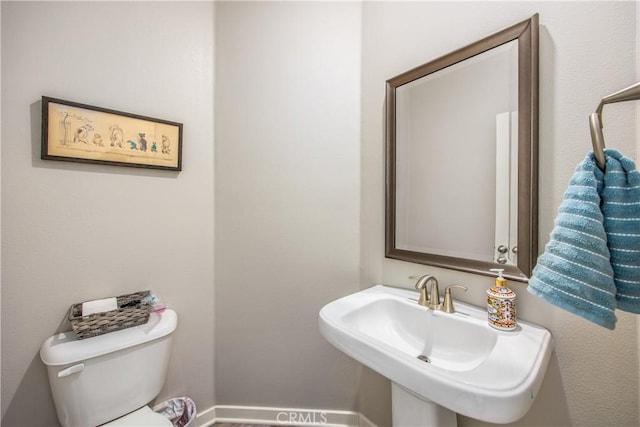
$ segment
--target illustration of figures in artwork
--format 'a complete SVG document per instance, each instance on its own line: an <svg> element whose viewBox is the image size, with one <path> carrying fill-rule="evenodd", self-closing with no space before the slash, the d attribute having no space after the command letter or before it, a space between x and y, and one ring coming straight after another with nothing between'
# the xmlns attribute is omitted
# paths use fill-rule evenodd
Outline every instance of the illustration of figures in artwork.
<svg viewBox="0 0 640 427"><path fill-rule="evenodd" d="M61 111L60 130L59 144L68 148L72 144L81 144L92 145L96 147L104 147L105 145L101 133L95 132L95 128L92 120L84 116L66 111ZM111 123L108 128L109 146L114 148L123 149L127 147L131 150L142 152L158 153L158 143L153 139L149 142L147 132L137 132L137 138L133 139L125 139L125 132L121 126L117 123ZM161 148L161 154L170 155L170 148L171 144L170 140L166 135L162 135Z"/></svg>
<svg viewBox="0 0 640 427"><path fill-rule="evenodd" d="M48 142L47 155L100 161L163 166L179 163L181 126L145 118L113 113L106 111L98 112L80 107L74 107L51 102L46 116L49 124L47 131Z"/></svg>
<svg viewBox="0 0 640 427"><path fill-rule="evenodd" d="M104 146L101 135L97 133L95 133L93 137L93 144L99 146Z"/></svg>
<svg viewBox="0 0 640 427"><path fill-rule="evenodd" d="M147 142L145 138L146 133L139 133L139 147L140 151L147 151Z"/></svg>
<svg viewBox="0 0 640 427"><path fill-rule="evenodd" d="M94 129L89 125L87 124L84 125L76 129L75 135L74 138L74 143L80 143L88 144L88 140L89 132Z"/></svg>
<svg viewBox="0 0 640 427"><path fill-rule="evenodd" d="M166 135L162 135L162 153L165 154L170 154L170 147L171 143L169 139Z"/></svg>
<svg viewBox="0 0 640 427"><path fill-rule="evenodd" d="M85 117L75 114L70 114L63 110L61 113L62 118L60 122L60 144L67 147L71 142L71 119L75 119L80 121L83 123L77 127L74 133L73 139L73 143L77 143L81 142L87 144L89 132L93 130L92 121Z"/></svg>
<svg viewBox="0 0 640 427"><path fill-rule="evenodd" d="M116 147L123 148L123 142L124 144L123 135L123 130L116 124L117 125L112 125L109 127L110 133L110 142L111 140L110 146L112 147Z"/></svg>

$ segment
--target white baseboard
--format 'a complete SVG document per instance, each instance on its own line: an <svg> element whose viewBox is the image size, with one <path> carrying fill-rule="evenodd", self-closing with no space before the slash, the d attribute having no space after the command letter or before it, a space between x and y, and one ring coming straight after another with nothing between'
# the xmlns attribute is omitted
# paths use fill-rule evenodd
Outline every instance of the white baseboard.
<svg viewBox="0 0 640 427"><path fill-rule="evenodd" d="M199 412L196 419L196 427L209 427L216 423L234 423L255 424L277 426L316 427L378 427L360 413L348 411L290 408L256 407L219 405Z"/></svg>

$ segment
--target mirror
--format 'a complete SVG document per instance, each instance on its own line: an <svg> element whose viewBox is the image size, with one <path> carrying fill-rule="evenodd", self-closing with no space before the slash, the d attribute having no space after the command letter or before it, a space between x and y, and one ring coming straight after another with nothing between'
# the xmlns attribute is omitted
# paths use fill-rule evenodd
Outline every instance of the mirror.
<svg viewBox="0 0 640 427"><path fill-rule="evenodd" d="M507 279L527 282L537 257L538 46L538 14L531 18L388 80L386 86L386 257L486 275L495 275L488 269L503 268Z"/></svg>

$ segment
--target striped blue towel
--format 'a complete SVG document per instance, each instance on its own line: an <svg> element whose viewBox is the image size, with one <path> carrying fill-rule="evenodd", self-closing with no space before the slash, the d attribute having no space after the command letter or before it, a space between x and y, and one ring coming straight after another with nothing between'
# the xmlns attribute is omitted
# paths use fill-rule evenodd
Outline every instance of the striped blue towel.
<svg viewBox="0 0 640 427"><path fill-rule="evenodd" d="M578 165L566 191L548 243L543 254L539 257L529 282L528 291L544 300L610 329L615 329L616 290L605 228L600 196L604 185L604 174L596 165L593 153L589 153L583 162Z"/></svg>
<svg viewBox="0 0 640 427"><path fill-rule="evenodd" d="M604 175L604 187L601 194L604 219L604 227L607 237L616 288L617 308L624 311L640 314L640 175L633 161L615 150L606 149L606 171Z"/></svg>

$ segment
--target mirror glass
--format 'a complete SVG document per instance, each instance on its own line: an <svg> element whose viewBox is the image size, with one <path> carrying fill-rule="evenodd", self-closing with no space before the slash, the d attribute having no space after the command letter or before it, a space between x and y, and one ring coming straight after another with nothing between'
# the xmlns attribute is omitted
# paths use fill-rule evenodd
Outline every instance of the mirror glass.
<svg viewBox="0 0 640 427"><path fill-rule="evenodd" d="M534 17L445 56L411 70L387 81L387 257L491 275L490 268L505 268L505 276L514 280L527 281L537 253L537 42L537 16Z"/></svg>

